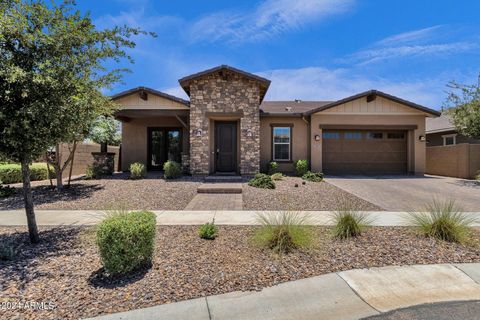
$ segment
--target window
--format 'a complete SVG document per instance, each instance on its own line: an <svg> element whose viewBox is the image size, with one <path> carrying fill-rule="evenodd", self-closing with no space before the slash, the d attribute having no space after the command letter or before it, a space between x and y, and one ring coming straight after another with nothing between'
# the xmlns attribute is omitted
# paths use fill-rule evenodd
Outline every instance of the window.
<svg viewBox="0 0 480 320"><path fill-rule="evenodd" d="M449 135L444 135L442 136L443 140L443 145L445 146L452 145L456 145L456 134L451 134Z"/></svg>
<svg viewBox="0 0 480 320"><path fill-rule="evenodd" d="M345 132L344 137L348 140L358 140L362 138L362 134L359 132Z"/></svg>
<svg viewBox="0 0 480 320"><path fill-rule="evenodd" d="M324 132L322 136L324 140L325 139L338 139L340 138L340 134L337 132Z"/></svg>
<svg viewBox="0 0 480 320"><path fill-rule="evenodd" d="M402 140L405 138L405 134L400 132L389 132L391 133L387 133L387 139Z"/></svg>
<svg viewBox="0 0 480 320"><path fill-rule="evenodd" d="M383 133L381 132L368 132L367 135L367 139L383 139Z"/></svg>
<svg viewBox="0 0 480 320"><path fill-rule="evenodd" d="M290 161L291 157L291 127L273 127L273 161Z"/></svg>

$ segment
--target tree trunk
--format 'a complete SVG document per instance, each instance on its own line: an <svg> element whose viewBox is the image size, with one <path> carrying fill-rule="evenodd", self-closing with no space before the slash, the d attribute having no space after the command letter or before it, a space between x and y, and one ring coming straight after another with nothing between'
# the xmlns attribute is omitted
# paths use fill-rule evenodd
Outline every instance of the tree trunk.
<svg viewBox="0 0 480 320"><path fill-rule="evenodd" d="M63 189L63 172L60 168L56 166L56 180L57 190Z"/></svg>
<svg viewBox="0 0 480 320"><path fill-rule="evenodd" d="M30 177L30 173L29 164L26 160L22 160L21 165L23 180L23 185L24 199L25 209L27 218L27 222L29 233L31 243L39 243L39 236L35 217L33 199L31 190Z"/></svg>
<svg viewBox="0 0 480 320"><path fill-rule="evenodd" d="M76 139L73 143L73 148L71 152L70 167L68 181L68 187L70 187L72 174L74 162L74 157L76 149L77 143Z"/></svg>
<svg viewBox="0 0 480 320"><path fill-rule="evenodd" d="M56 173L56 178L57 184L56 182L57 191L63 189L63 172L61 164L61 160L62 156L60 153L60 146L58 143L55 147L55 163L54 165Z"/></svg>
<svg viewBox="0 0 480 320"><path fill-rule="evenodd" d="M103 143L100 144L101 148L100 152L105 153L108 151L108 144L106 143L101 142Z"/></svg>

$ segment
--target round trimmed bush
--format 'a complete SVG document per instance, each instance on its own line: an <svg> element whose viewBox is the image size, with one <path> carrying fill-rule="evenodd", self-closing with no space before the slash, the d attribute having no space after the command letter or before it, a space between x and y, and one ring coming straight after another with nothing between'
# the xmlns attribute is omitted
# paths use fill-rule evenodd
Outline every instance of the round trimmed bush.
<svg viewBox="0 0 480 320"><path fill-rule="evenodd" d="M214 223L214 221L210 222L212 223L206 223L202 225L199 229L199 235L202 239L213 240L217 237L218 233L218 228Z"/></svg>
<svg viewBox="0 0 480 320"><path fill-rule="evenodd" d="M297 176L301 177L308 172L308 161L306 160L298 160L294 162L295 166L295 172Z"/></svg>
<svg viewBox="0 0 480 320"><path fill-rule="evenodd" d="M253 179L251 179L248 183L248 185L259 188L270 189L275 189L275 184L270 176L265 174L260 173L255 175Z"/></svg>
<svg viewBox="0 0 480 320"><path fill-rule="evenodd" d="M268 174L270 175L274 175L272 174L278 173L279 167L278 163L273 161L269 163L268 168Z"/></svg>
<svg viewBox="0 0 480 320"><path fill-rule="evenodd" d="M132 163L130 166L130 178L133 179L141 179L145 178L146 174L146 169L144 165L144 164L136 162L137 163Z"/></svg>
<svg viewBox="0 0 480 320"><path fill-rule="evenodd" d="M151 264L154 249L156 225L156 217L154 213L147 211L139 211L135 212L121 212L113 214L106 219L97 227L96 238L96 242L99 249L101 260L104 267L107 272L113 275L127 273L144 266Z"/></svg>
<svg viewBox="0 0 480 320"><path fill-rule="evenodd" d="M182 172L180 164L174 161L170 161L170 160L166 162L165 162L163 167L164 173L164 177L167 179L173 179L177 178L181 176Z"/></svg>

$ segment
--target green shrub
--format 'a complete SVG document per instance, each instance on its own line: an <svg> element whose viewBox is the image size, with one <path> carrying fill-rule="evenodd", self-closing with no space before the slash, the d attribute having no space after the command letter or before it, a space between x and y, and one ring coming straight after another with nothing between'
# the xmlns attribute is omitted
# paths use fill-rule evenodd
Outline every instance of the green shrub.
<svg viewBox="0 0 480 320"><path fill-rule="evenodd" d="M475 218L470 217L459 209L453 200L441 201L434 200L426 206L425 212L417 213L410 213L410 222L424 235L428 237L433 237L445 241L462 243L469 239L471 229L470 226L477 221Z"/></svg>
<svg viewBox="0 0 480 320"><path fill-rule="evenodd" d="M480 183L480 171L477 171L477 173L475 177L475 180Z"/></svg>
<svg viewBox="0 0 480 320"><path fill-rule="evenodd" d="M323 179L323 173L313 172L307 171L302 177L303 180L305 180L313 182L321 182Z"/></svg>
<svg viewBox="0 0 480 320"><path fill-rule="evenodd" d="M1 186L0 184L0 198L5 198L10 196L16 193L16 192L15 188L7 186ZM1 181L0 183L1 185Z"/></svg>
<svg viewBox="0 0 480 320"><path fill-rule="evenodd" d="M22 173L20 164L5 164L0 166L0 180L5 184L19 183L22 182ZM47 167L46 163L34 163L30 165L30 180L33 181L44 180L48 179L48 174ZM50 167L51 177L54 179L55 175L52 167Z"/></svg>
<svg viewBox="0 0 480 320"><path fill-rule="evenodd" d="M283 178L283 174L279 172L275 173L271 175L272 180L282 180Z"/></svg>
<svg viewBox="0 0 480 320"><path fill-rule="evenodd" d="M279 168L279 166L277 162L271 161L273 162L269 162L268 167L268 174L271 175L272 175L278 172Z"/></svg>
<svg viewBox="0 0 480 320"><path fill-rule="evenodd" d="M307 226L308 216L303 216L293 212L280 212L282 213L265 215L261 214L258 217L261 227L257 229L253 237L253 241L259 245L270 249L279 254L288 253L295 249L308 247L312 244L313 238L311 227Z"/></svg>
<svg viewBox="0 0 480 320"><path fill-rule="evenodd" d="M345 207L336 211L333 218L334 226L333 233L336 238L344 239L359 236L363 231L371 222L367 215L351 209L347 207Z"/></svg>
<svg viewBox="0 0 480 320"><path fill-rule="evenodd" d="M113 275L118 274L124 274L147 265L151 263L154 250L156 225L156 217L154 213L146 211L139 211L135 212L117 212L110 215L97 227L96 236L96 242L99 249L101 260L104 267L107 272Z"/></svg>
<svg viewBox="0 0 480 320"><path fill-rule="evenodd" d="M275 189L275 184L270 176L265 174L259 173L254 176L248 183L248 185L259 188L270 189Z"/></svg>
<svg viewBox="0 0 480 320"><path fill-rule="evenodd" d="M215 239L217 237L218 233L218 227L214 224L214 220L211 221L213 222L203 224L199 229L199 236L204 239L211 240Z"/></svg>
<svg viewBox="0 0 480 320"><path fill-rule="evenodd" d="M102 169L97 166L88 165L86 169L85 177L87 180L96 179L100 179L102 176Z"/></svg>
<svg viewBox="0 0 480 320"><path fill-rule="evenodd" d="M146 170L144 165L141 163L135 162L137 163L132 163L130 166L130 178L133 179L141 179L145 178L146 174Z"/></svg>
<svg viewBox="0 0 480 320"><path fill-rule="evenodd" d="M170 160L166 162L165 163L163 167L164 173L164 177L167 179L173 179L177 178L181 176L182 172L180 164L174 161L170 161Z"/></svg>
<svg viewBox="0 0 480 320"><path fill-rule="evenodd" d="M297 176L301 177L308 172L308 161L306 160L297 160L294 162L295 168L295 172Z"/></svg>

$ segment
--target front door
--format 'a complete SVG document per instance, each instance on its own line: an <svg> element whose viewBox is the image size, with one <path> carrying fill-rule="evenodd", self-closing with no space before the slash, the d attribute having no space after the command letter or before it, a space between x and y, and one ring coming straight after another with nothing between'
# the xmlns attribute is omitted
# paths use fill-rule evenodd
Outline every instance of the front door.
<svg viewBox="0 0 480 320"><path fill-rule="evenodd" d="M182 150L181 131L179 128L148 128L148 151L147 158L148 156L147 169L150 170L163 170L163 165L168 159L180 163L181 161L181 148Z"/></svg>
<svg viewBox="0 0 480 320"><path fill-rule="evenodd" d="M229 172L233 173L237 171L236 165L237 161L236 157L237 149L237 122L215 122L215 155L216 159L215 164L215 168L216 172Z"/></svg>

